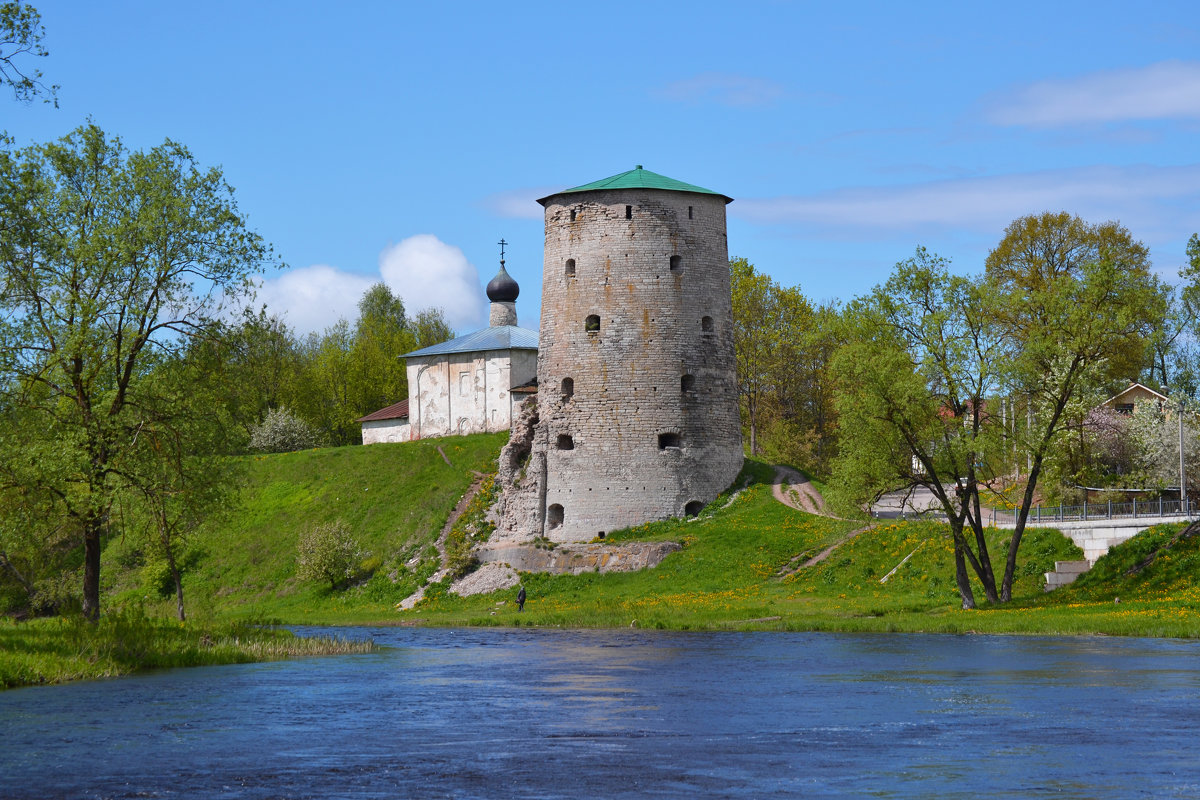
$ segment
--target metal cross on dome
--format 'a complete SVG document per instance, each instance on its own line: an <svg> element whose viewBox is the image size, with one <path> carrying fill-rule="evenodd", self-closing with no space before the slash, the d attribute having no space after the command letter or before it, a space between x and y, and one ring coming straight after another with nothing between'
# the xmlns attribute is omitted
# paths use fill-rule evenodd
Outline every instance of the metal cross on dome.
<svg viewBox="0 0 1200 800"><path fill-rule="evenodd" d="M501 248L500 259L502 266L505 262L505 247L507 242L502 238L498 244L499 244Z"/></svg>

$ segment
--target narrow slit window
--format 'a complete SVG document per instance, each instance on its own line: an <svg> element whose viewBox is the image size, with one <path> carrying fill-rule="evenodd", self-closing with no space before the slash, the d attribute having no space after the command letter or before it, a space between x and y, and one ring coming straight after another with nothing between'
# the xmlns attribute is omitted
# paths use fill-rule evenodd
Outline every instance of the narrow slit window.
<svg viewBox="0 0 1200 800"><path fill-rule="evenodd" d="M693 219L693 208L692 206L688 206L688 219Z"/></svg>
<svg viewBox="0 0 1200 800"><path fill-rule="evenodd" d="M576 210L572 209L570 212L570 221L572 222L576 221L576 218L577 214Z"/></svg>
<svg viewBox="0 0 1200 800"><path fill-rule="evenodd" d="M574 386L573 379L569 377L562 379L561 386L561 395L564 400L572 398L574 391Z"/></svg>
<svg viewBox="0 0 1200 800"><path fill-rule="evenodd" d="M568 277L575 277L576 273L576 260L572 258L566 260L565 267L565 275Z"/></svg>
<svg viewBox="0 0 1200 800"><path fill-rule="evenodd" d="M713 320L711 316L703 316L701 322L701 327L703 332L709 333L713 332L714 328Z"/></svg>
<svg viewBox="0 0 1200 800"><path fill-rule="evenodd" d="M598 333L600 330L600 317L594 314L588 316L585 321L585 331L589 333Z"/></svg>
<svg viewBox="0 0 1200 800"><path fill-rule="evenodd" d="M573 437L568 434L560 434L557 438L556 449L561 450L573 450L574 446Z"/></svg>
<svg viewBox="0 0 1200 800"><path fill-rule="evenodd" d="M547 510L547 523L549 528L554 529L560 527L564 521L564 507L560 504L551 504Z"/></svg>
<svg viewBox="0 0 1200 800"><path fill-rule="evenodd" d="M662 433L658 435L658 447L660 450L677 449L681 448L681 441L679 433Z"/></svg>
<svg viewBox="0 0 1200 800"><path fill-rule="evenodd" d="M632 205L626 205L625 210L625 219L632 219Z"/></svg>
<svg viewBox="0 0 1200 800"><path fill-rule="evenodd" d="M677 255L671 255L669 263L669 267L671 271L679 271L681 267L681 256Z"/></svg>
<svg viewBox="0 0 1200 800"><path fill-rule="evenodd" d="M684 374L681 378L681 391L686 392L691 392L695 390L695 377L690 374Z"/></svg>

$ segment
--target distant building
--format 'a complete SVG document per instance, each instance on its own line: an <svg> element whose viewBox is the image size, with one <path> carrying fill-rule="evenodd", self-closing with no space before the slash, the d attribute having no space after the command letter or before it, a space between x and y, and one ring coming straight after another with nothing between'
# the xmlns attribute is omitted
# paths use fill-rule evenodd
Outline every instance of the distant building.
<svg viewBox="0 0 1200 800"><path fill-rule="evenodd" d="M1119 414L1128 415L1133 415L1137 402L1155 402L1159 411L1164 411L1169 400L1166 396L1139 383L1134 382L1121 392L1105 401L1101 405L1111 408Z"/></svg>
<svg viewBox="0 0 1200 800"><path fill-rule="evenodd" d="M507 274L502 257L499 272L486 287L491 306L489 327L403 355L407 362L408 399L360 418L363 428L363 444L415 440L424 438L508 430L512 424L514 404L528 395L519 391L514 401L513 388L533 384L536 376L538 336L535 332L518 327L515 306L520 286Z"/></svg>
<svg viewBox="0 0 1200 800"><path fill-rule="evenodd" d="M362 444L403 442L410 440L409 421L409 400L406 399L362 417L356 420L362 424Z"/></svg>

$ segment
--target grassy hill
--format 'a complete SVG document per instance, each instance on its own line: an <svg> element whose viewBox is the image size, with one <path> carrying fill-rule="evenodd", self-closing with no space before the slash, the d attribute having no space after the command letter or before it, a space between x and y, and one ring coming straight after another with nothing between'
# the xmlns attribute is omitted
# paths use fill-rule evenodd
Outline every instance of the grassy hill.
<svg viewBox="0 0 1200 800"><path fill-rule="evenodd" d="M1080 558L1081 552L1056 530L1026 532L1012 604L961 611L953 580L952 548L945 527L935 522L881 521L870 530L850 536L867 523L812 516L786 507L771 497L771 467L748 461L742 492L717 499L696 520L672 520L611 533L607 541L671 539L685 546L655 569L634 573L523 576L529 599L524 614L515 611L515 590L467 598L447 595L445 584L433 586L416 610L400 613L394 607L437 569L433 540L477 472L491 472L504 436L473 436L401 444L319 450L238 460L244 486L238 507L196 535L185 582L190 612L225 617L276 619L291 623L354 623L591 626L880 631L1089 633L1200 636L1200 591L1192 584L1200 566L1200 537L1173 539L1180 526L1160 526L1117 548L1074 586L1044 594L1042 574L1057 560ZM362 560L360 582L339 589L295 578L296 539L306 526L337 519L346 521L370 555ZM116 601L155 598L153 567L116 543L105 554L110 596ZM1003 563L1006 532L991 533L992 560ZM830 545L837 545L822 562L801 566Z"/></svg>
<svg viewBox="0 0 1200 800"><path fill-rule="evenodd" d="M432 544L457 502L480 472L492 472L507 434L488 434L396 444L340 447L231 459L230 468L240 471L241 490L235 506L192 536L185 556L185 603L192 614L323 622L383 617L438 567ZM296 579L296 548L298 537L306 528L340 519L347 524L364 553L360 571L364 579L347 589L332 591L328 585ZM136 542L115 541L105 550L103 568L109 602L118 605L136 601L170 607L163 595L169 588L162 565L148 560Z"/></svg>

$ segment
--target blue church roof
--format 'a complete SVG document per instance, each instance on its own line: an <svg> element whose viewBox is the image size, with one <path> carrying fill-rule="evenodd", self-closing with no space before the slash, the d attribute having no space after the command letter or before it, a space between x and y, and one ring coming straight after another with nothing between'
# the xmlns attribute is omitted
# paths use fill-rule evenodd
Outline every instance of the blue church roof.
<svg viewBox="0 0 1200 800"><path fill-rule="evenodd" d="M511 349L538 350L538 333L515 326L495 326L481 329L450 340L404 354L402 358Z"/></svg>

